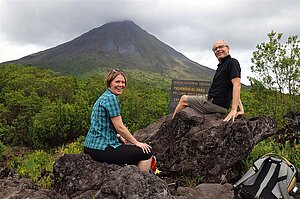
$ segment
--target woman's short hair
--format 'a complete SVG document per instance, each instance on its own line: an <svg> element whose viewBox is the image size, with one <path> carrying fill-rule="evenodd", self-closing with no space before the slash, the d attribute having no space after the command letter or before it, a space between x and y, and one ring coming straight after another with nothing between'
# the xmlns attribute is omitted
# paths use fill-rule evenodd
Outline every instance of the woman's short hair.
<svg viewBox="0 0 300 199"><path fill-rule="evenodd" d="M125 85L127 85L127 78L125 72L121 70L117 69L114 69L110 71L107 75L105 79L105 83L106 87L109 87L111 83L118 75L122 75L124 77L125 81Z"/></svg>

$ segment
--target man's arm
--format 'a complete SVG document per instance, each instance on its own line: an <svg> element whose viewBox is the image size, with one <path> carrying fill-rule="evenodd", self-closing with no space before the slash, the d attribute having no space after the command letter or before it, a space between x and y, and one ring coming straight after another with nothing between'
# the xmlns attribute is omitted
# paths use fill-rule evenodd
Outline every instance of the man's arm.
<svg viewBox="0 0 300 199"><path fill-rule="evenodd" d="M238 111L236 116L241 115L245 114L244 113L244 110L243 105L241 99L238 106L238 110L240 111Z"/></svg>
<svg viewBox="0 0 300 199"><path fill-rule="evenodd" d="M241 87L240 78L238 77L236 77L231 80L231 81L233 85L232 100L231 106L231 110L224 120L222 120L226 122L231 120L231 118L234 122L234 120L237 115L237 110L239 106L240 102L241 104L240 97L240 93Z"/></svg>

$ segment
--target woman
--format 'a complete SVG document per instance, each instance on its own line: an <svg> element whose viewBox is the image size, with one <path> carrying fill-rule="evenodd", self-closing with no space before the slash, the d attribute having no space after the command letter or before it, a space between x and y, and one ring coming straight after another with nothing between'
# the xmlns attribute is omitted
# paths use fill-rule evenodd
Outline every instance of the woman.
<svg viewBox="0 0 300 199"><path fill-rule="evenodd" d="M120 105L118 100L118 96L121 95L126 86L127 81L125 73L120 70L113 70L108 73L105 82L107 89L98 99L93 106L91 118L91 125L84 144L84 152L97 161L121 165L124 164L133 164L138 166L141 171L149 171L150 169L152 157L152 148L148 144L137 141L124 125L120 113ZM130 142L132 144L127 146L126 141ZM121 140L124 144L120 144Z"/></svg>

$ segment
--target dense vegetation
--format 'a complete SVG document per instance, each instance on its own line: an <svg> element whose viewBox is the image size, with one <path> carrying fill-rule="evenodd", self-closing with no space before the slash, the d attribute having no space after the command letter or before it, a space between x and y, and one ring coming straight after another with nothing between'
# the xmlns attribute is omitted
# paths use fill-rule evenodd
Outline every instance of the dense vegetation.
<svg viewBox="0 0 300 199"><path fill-rule="evenodd" d="M108 70L104 69L95 74L88 75L83 77L64 76L44 68L18 65L1 65L0 70L0 158L1 166L13 168L22 175L29 177L39 184L45 187L50 187L53 165L54 161L63 154L76 153L82 153L83 141L89 127L91 110L94 102L105 89L103 79ZM128 86L119 98L124 122L132 133L147 126L168 113L171 80L159 74L144 72L137 70L126 71L128 75ZM269 81L271 77L263 73L269 70L259 65L263 59L259 54L261 47L254 54L253 62L256 66L252 69L260 72L260 77L267 76L262 80L251 78L251 90L242 90L241 94L247 118L251 118L260 115L270 115L278 121L278 128L284 128L287 122L283 116L291 111L300 111L300 104L299 87L294 88L294 85L299 85L299 59L295 62L282 55L282 60L277 60L276 66L282 62L283 69L289 63L294 64L293 82L291 92L284 93L289 87L280 89L274 85L276 81ZM263 141L254 148L249 158L245 163L246 169L255 160L262 155L269 152L274 152L285 156L293 162L300 168L300 139L300 131L285 131L282 135L273 137ZM272 38L276 35L272 32L269 36L271 41L264 45L271 49L270 54L274 53L275 43ZM299 40L294 38L292 46L299 48ZM287 50L287 54L292 54L292 60L300 54L299 49L295 55ZM268 89L265 80L272 85ZM269 51L263 48L264 53Z"/></svg>
<svg viewBox="0 0 300 199"><path fill-rule="evenodd" d="M107 70L99 71L99 73L84 77L66 76L62 76L52 71L42 68L18 65L4 65L0 67L0 159L10 159L8 163L9 166L16 169L21 174L30 177L36 181L42 181L41 184L49 184L49 176L41 178L41 170L51 173L52 169L51 167L55 159L59 154L66 153L63 148L64 144L69 144L68 147L78 146L68 151L71 153L81 153L83 139L87 132L90 124L90 115L93 104L105 89L104 80ZM168 107L170 90L170 80L160 75L134 70L128 73L128 86L119 98L121 105L121 112L124 122L132 133L147 126L168 113ZM25 146L27 150L20 151L15 149ZM30 149L34 150L31 154ZM17 153L16 157L13 153Z"/></svg>
<svg viewBox="0 0 300 199"><path fill-rule="evenodd" d="M102 73L88 77L80 78L73 76L61 76L49 70L27 66L13 65L9 65L0 67L0 139L4 144L17 145L21 145L37 149L50 148L73 141L81 135L85 135L88 130L90 121L90 114L93 103L105 89L104 82L104 75ZM129 75L128 89L125 89L124 94L120 96L120 102L122 106L122 114L125 122L130 130L133 132L148 125L167 113L169 91L166 88L170 87L163 84L151 84L151 82L167 82L160 77L156 79L155 74L148 74L138 71L132 71Z"/></svg>

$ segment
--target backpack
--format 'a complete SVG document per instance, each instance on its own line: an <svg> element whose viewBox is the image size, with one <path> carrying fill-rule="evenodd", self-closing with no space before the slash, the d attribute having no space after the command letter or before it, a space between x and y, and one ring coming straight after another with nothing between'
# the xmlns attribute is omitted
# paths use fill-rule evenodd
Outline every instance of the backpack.
<svg viewBox="0 0 300 199"><path fill-rule="evenodd" d="M254 162L253 165L240 180L233 185L234 188L239 197L246 199L293 199L292 195L296 193L298 188L295 186L297 178L298 172L296 167L292 164L285 158L276 154L270 153L263 156Z"/></svg>

